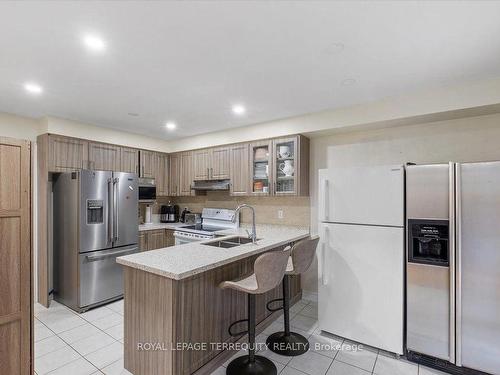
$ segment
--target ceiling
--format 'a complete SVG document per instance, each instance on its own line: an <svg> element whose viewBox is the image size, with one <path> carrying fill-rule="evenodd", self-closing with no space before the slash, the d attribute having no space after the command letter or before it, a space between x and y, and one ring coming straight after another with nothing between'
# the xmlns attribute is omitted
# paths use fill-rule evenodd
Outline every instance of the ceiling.
<svg viewBox="0 0 500 375"><path fill-rule="evenodd" d="M358 104L416 90L500 76L500 2L269 2L265 1L243 2L158 2L59 2L2 2L0 6L0 111L34 117L55 116L165 139L171 139L263 122L296 115ZM89 52L82 43L82 35L93 33L102 36L108 48L101 53ZM44 89L43 95L33 96L23 89L27 81L38 82ZM245 104L247 115L236 117L230 109L235 104ZM179 127L169 132L164 126L167 121L174 121Z"/></svg>

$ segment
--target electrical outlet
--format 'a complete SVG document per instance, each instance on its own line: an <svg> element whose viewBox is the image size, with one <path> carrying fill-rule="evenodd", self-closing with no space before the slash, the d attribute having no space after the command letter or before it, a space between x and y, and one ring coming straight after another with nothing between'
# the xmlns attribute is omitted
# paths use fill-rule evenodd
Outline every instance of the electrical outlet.
<svg viewBox="0 0 500 375"><path fill-rule="evenodd" d="M284 218L284 214L283 209L278 209L278 219L282 219Z"/></svg>

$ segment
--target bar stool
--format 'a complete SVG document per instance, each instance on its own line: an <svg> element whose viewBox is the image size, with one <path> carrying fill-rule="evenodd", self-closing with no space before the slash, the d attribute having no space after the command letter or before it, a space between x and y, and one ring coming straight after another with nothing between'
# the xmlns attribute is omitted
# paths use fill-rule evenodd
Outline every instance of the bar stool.
<svg viewBox="0 0 500 375"><path fill-rule="evenodd" d="M287 267L283 281L283 298L279 299L275 299L267 303L266 308L270 311L277 311L283 309L284 313L284 331L276 332L269 336L266 341L268 348L272 351L278 354L288 356L297 356L303 354L309 350L309 342L305 337L297 333L290 331L289 305L290 301L289 280L292 275L299 275L304 272L309 268L313 261L319 237L312 238L310 237L297 243L291 248L291 255L288 261ZM278 301L282 301L282 306L275 308L271 308L270 305Z"/></svg>
<svg viewBox="0 0 500 375"><path fill-rule="evenodd" d="M233 323L229 326L229 334L232 336L238 336L248 333L249 349L249 355L239 357L230 362L225 373L231 375L277 375L277 369L272 361L262 356L255 355L255 298L257 294L262 294L278 286L284 275L290 255L290 249L286 249L282 251L274 251L266 253L258 257L254 263L254 273L248 277L237 281L224 281L218 286L223 289L227 288L245 292L248 296L248 319L237 321ZM247 331L234 333L230 330L234 325L245 321L249 324Z"/></svg>

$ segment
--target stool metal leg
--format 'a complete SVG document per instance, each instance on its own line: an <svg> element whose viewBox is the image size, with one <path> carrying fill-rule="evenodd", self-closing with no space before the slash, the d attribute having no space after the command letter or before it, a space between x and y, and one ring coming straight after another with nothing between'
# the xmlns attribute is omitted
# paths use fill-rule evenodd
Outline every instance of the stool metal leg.
<svg viewBox="0 0 500 375"><path fill-rule="evenodd" d="M235 359L228 365L226 372L227 375L277 375L277 369L273 362L266 357L255 355L255 329L256 325L255 316L255 295L251 294L248 294L248 332L249 354L248 356L242 356Z"/></svg>
<svg viewBox="0 0 500 375"><path fill-rule="evenodd" d="M287 356L297 356L303 354L309 350L309 342L305 337L297 333L290 331L289 306L290 302L289 283L290 275L285 275L283 281L283 299L284 321L284 331L274 333L267 338L266 343L269 349L275 353Z"/></svg>

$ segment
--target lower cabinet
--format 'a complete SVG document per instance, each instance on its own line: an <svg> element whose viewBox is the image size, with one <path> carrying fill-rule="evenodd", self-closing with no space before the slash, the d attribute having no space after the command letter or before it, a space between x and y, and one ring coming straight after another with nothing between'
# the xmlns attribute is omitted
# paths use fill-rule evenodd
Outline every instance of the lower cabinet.
<svg viewBox="0 0 500 375"><path fill-rule="evenodd" d="M173 246L175 245L175 240L173 234L174 230L168 229L158 229L154 230L140 231L138 236L139 250L144 251L153 250L166 247Z"/></svg>

